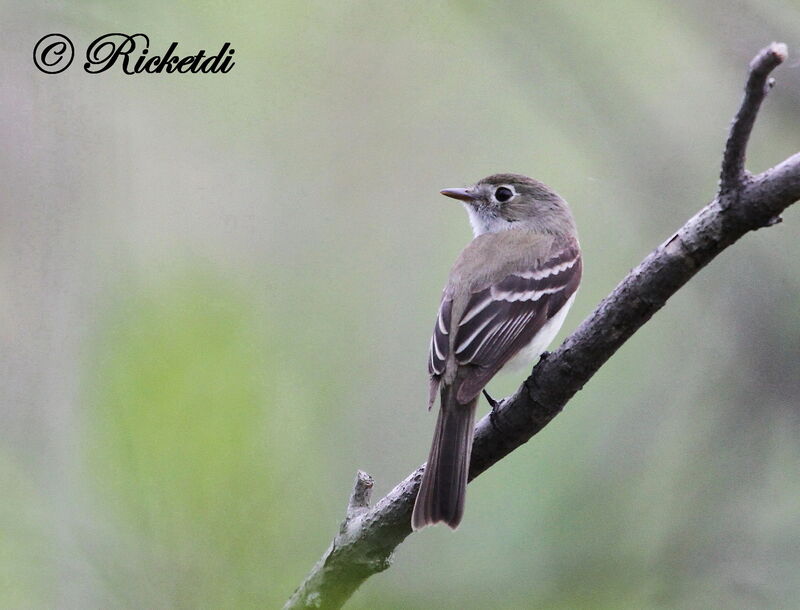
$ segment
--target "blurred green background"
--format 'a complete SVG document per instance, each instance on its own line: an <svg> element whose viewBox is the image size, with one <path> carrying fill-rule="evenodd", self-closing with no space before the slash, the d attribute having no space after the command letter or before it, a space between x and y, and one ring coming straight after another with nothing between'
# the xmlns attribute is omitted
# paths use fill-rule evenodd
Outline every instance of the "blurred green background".
<svg viewBox="0 0 800 610"><path fill-rule="evenodd" d="M465 185L496 171L517 171L542 179L570 201L580 228L586 268L582 290L560 336L574 328L634 265L714 195L722 147L751 56L772 39L788 42L791 55L757 121L748 166L758 172L800 149L800 2L787 0L723 2L335 2L0 2L0 139L0 608L248 608L280 606L327 546L342 516L356 468L372 473L379 497L426 458L435 417L426 411L426 351L442 284L450 264L471 236L465 212L437 190ZM544 432L471 485L466 519L457 534L440 527L417 533L400 546L393 568L369 580L351 601L350 608L787 608L800 606L800 287L799 210L789 209L782 225L745 237L690 283L609 362ZM227 75L87 75L80 56L92 39L111 31L149 33L153 55L177 41L183 54L233 43L236 65ZM42 75L30 62L34 42L51 31L72 37L79 56L61 75ZM498 377L489 387L496 396L514 391L520 373Z"/></svg>

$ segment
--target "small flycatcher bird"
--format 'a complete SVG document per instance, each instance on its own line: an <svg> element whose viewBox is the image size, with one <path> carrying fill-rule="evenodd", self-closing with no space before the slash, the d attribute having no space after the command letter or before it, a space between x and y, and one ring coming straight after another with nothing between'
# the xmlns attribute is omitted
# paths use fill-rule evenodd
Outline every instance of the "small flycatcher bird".
<svg viewBox="0 0 800 610"><path fill-rule="evenodd" d="M549 345L559 330L573 301L581 278L582 262L575 224L567 203L547 186L533 179L518 174L497 174L485 178L468 188L444 189L441 194L462 201L468 213L475 237L456 260L444 289L431 341L428 365L431 378L429 409L439 392L440 408L430 453L412 515L412 527L416 530L442 521L455 530L463 515L476 407L480 393L492 377L512 360L519 364L531 364Z"/></svg>

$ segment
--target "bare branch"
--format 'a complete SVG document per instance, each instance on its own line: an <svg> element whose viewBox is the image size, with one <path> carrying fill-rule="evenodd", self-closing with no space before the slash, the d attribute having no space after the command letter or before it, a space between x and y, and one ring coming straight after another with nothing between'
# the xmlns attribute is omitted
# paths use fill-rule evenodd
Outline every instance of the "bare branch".
<svg viewBox="0 0 800 610"><path fill-rule="evenodd" d="M371 575L388 567L391 551L374 553L375 543L364 543L365 519L370 515L369 503L374 481L368 473L358 470L354 486L349 500L345 518L340 525L339 532L324 555L317 563L310 574L287 602L284 608L339 608L345 603L361 582Z"/></svg>
<svg viewBox="0 0 800 610"><path fill-rule="evenodd" d="M372 477L363 471L359 470L356 476L356 481L348 504L346 520L343 522L343 526L348 525L354 520L364 514L368 509L374 481Z"/></svg>
<svg viewBox="0 0 800 610"><path fill-rule="evenodd" d="M773 43L760 51L750 64L750 69L741 105L732 122L723 156L718 197L723 198L743 187L746 180L745 164L746 148L761 104L774 82L768 75L788 57L787 45L780 43Z"/></svg>
<svg viewBox="0 0 800 610"><path fill-rule="evenodd" d="M777 223L781 212L800 198L800 152L755 177L747 178L744 169L746 146L759 108L767 91L767 80L771 71L786 58L786 45L772 43L752 60L744 100L733 122L724 153L720 190L715 200L701 210L635 268L554 353L542 358L515 394L503 400L491 423L488 416L477 423L469 479L475 478L544 428L628 338L660 309L669 298L724 249L748 232ZM360 472L348 509L348 515L333 543L284 608L339 608L366 578L389 567L393 550L411 533L410 518L424 465L408 476L371 509L366 508L372 479Z"/></svg>

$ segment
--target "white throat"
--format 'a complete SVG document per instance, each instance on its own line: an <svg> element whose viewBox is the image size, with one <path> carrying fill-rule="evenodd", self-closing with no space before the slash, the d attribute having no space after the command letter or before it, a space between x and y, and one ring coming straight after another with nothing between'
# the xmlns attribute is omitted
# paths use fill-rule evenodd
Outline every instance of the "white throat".
<svg viewBox="0 0 800 610"><path fill-rule="evenodd" d="M487 233L495 233L512 228L516 224L497 217L488 217L479 213L472 205L465 203L463 205L467 212L473 231L474 237Z"/></svg>

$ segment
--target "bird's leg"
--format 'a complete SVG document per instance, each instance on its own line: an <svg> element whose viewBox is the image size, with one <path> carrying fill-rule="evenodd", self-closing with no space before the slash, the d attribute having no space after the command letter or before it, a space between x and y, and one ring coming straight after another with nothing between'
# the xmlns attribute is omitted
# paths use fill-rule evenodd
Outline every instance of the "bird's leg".
<svg viewBox="0 0 800 610"><path fill-rule="evenodd" d="M483 393L487 401L490 405L492 410L492 413L494 413L501 403L492 398L485 389L483 389Z"/></svg>
<svg viewBox="0 0 800 610"><path fill-rule="evenodd" d="M492 426L498 433L502 433L496 420L497 413L503 402L504 401L496 401L484 388L483 393L487 401L491 405L491 410L489 416L490 422Z"/></svg>

